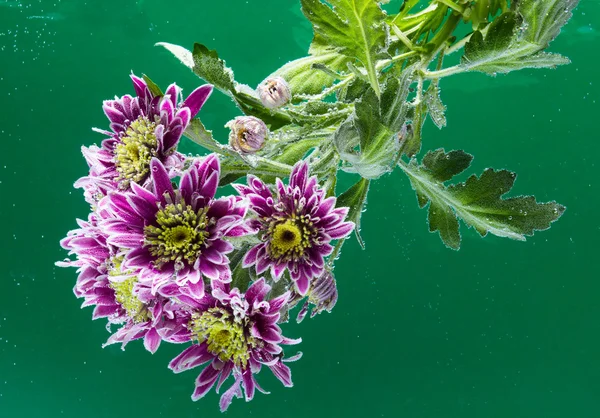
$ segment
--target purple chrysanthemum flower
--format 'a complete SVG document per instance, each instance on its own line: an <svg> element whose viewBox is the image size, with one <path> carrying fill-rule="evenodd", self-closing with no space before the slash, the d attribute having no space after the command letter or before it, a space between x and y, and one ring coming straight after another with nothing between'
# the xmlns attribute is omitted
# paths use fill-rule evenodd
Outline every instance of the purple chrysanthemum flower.
<svg viewBox="0 0 600 418"><path fill-rule="evenodd" d="M212 294L206 294L204 298L197 300L182 296L181 300L194 309L190 312L188 326L190 339L198 341L186 349L169 363L169 368L177 373L209 363L197 377L192 400L199 400L216 384L217 393L228 377L233 374L234 384L221 396L220 403L221 412L226 410L234 397L241 398L243 389L247 401L252 399L256 389L265 393L256 381L254 375L260 372L262 365L268 366L275 376L287 387L292 387L291 370L283 363L300 359L301 353L284 360L282 345L298 344L301 340L293 340L283 337L277 323L280 317L279 311L287 302L290 296L289 292L270 300L264 300L271 288L261 278L250 286L244 295L236 288L230 290L228 284L213 281Z"/></svg>
<svg viewBox="0 0 600 418"><path fill-rule="evenodd" d="M116 301L114 291L110 286L108 279L110 260L113 254L106 242L106 237L97 226L98 217L97 213L90 213L88 222L78 219L77 222L80 228L68 232L67 237L61 240L61 246L69 251L69 255L75 255L77 260L67 260L55 263L60 267L76 267L78 271L78 278L73 290L77 298L85 298L81 308L88 306L95 306L92 319L107 318L111 319L123 317L125 312Z"/></svg>
<svg viewBox="0 0 600 418"><path fill-rule="evenodd" d="M131 181L145 186L149 179L151 158L157 158L169 169L177 169L182 166L183 156L176 152L176 147L184 131L193 117L197 114L212 92L212 85L204 85L196 89L182 102L181 97L181 90L175 83L169 86L164 96L154 96L143 79L131 75L137 97L128 95L103 102L103 109L109 120L111 131L96 130L110 137L102 142L102 146L83 147L82 152L90 168L89 175L78 180L74 186L84 188L86 200L93 205L109 191L116 189L127 190Z"/></svg>
<svg viewBox="0 0 600 418"><path fill-rule="evenodd" d="M107 243L106 237L98 227L98 213L91 213L88 222L77 220L80 228L69 232L67 237L61 241L62 247L68 250L70 255L76 255L76 260L58 262L57 265L63 267L78 267L79 275L74 290L76 297L85 299L81 307L94 306L93 319L107 318L109 331L111 324L119 324L120 328L110 337L105 345L120 342L125 346L129 341L144 338L144 345L148 351L155 352L161 341L161 328L166 328L169 335L171 324L167 323L174 319L174 314L167 309L162 309L165 305L169 306L166 298L152 296L147 288L142 287L133 273L123 274L119 267L120 257L116 255L116 249Z"/></svg>
<svg viewBox="0 0 600 418"><path fill-rule="evenodd" d="M112 192L99 205L112 214L101 222L101 226L108 237L106 242L119 248L123 253L122 270L135 270L139 281L150 284L152 293L160 292L161 288L174 283L182 287L182 292L200 298L204 293L204 278L226 282L232 279L227 255L235 247L224 238L242 236L251 232L244 220L247 209L246 203L240 197L232 196L214 199L218 184L220 170L219 161L214 154L201 160L195 159L181 177L178 189L174 189L169 176L162 162L155 158L151 161L151 191L132 182L130 192Z"/></svg>
<svg viewBox="0 0 600 418"><path fill-rule="evenodd" d="M309 289L310 280L324 273L324 258L332 253L333 248L330 244L331 240L345 238L352 230L355 224L344 221L349 208L335 208L336 197L325 198L325 191L318 187L316 176L308 177L308 165L302 161L294 166L287 186L277 178L275 196L259 178L248 175L248 186L242 185L234 186L242 196L249 198L251 208L259 217L250 221L250 226L259 231L262 242L249 250L243 261L243 267L256 265L257 275L269 269L277 281L287 267L299 293L304 296Z"/></svg>

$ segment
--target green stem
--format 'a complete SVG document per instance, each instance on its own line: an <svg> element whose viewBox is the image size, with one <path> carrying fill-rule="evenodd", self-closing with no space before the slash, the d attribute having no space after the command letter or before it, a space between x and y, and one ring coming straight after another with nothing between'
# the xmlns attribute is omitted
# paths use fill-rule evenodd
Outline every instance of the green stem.
<svg viewBox="0 0 600 418"><path fill-rule="evenodd" d="M325 172L329 170L332 165L332 161L335 161L336 168L339 161L339 157L334 147L331 146L323 152L320 156L319 160L315 162L312 166L312 172L317 173Z"/></svg>
<svg viewBox="0 0 600 418"><path fill-rule="evenodd" d="M324 89L322 93L315 95L297 95L294 97L304 100L320 100L324 98L345 86L351 82L355 78L355 74L351 73L350 75L338 83L328 88Z"/></svg>
<svg viewBox="0 0 600 418"><path fill-rule="evenodd" d="M416 96L413 102L413 105L415 109L415 114L411 124L412 130L412 134L406 138L404 140L394 161L394 166L401 162L401 158L405 154L410 157L416 154L420 148L421 134L424 118L423 90L424 88L424 78L419 74Z"/></svg>
<svg viewBox="0 0 600 418"><path fill-rule="evenodd" d="M252 174L260 176L270 176L282 178L289 176L291 172L292 167L286 170L270 169L270 167L260 167L254 168L248 165L244 167L227 168L227 174L239 174L243 175Z"/></svg>
<svg viewBox="0 0 600 418"><path fill-rule="evenodd" d="M332 269L335 261L338 256L345 241L345 238L341 238L337 243L332 253L329 257L327 265L329 269Z"/></svg>
<svg viewBox="0 0 600 418"><path fill-rule="evenodd" d="M437 0L438 2L443 4L456 11L462 14L464 13L465 9L464 7L459 5L455 3L451 0Z"/></svg>
<svg viewBox="0 0 600 418"><path fill-rule="evenodd" d="M448 48L445 55L449 55L454 53L463 48L470 40L472 36L475 32L472 33L466 36L456 43ZM490 25L489 24L479 31L485 37L489 29Z"/></svg>
<svg viewBox="0 0 600 418"><path fill-rule="evenodd" d="M401 11L395 15L392 21L391 20L391 24L394 24L398 18L402 19L404 17L409 13L412 8L416 6L417 3L411 4L408 8L405 1Z"/></svg>
<svg viewBox="0 0 600 418"><path fill-rule="evenodd" d="M380 70L387 66L387 65L395 63L418 54L416 51L411 51L401 54L395 56L390 59L388 59L380 61L376 64L376 69Z"/></svg>
<svg viewBox="0 0 600 418"><path fill-rule="evenodd" d="M320 100L329 95L344 87L352 82L356 77L356 73L350 73L348 76L338 83L328 88L324 89L322 93L315 95L298 95L294 97L304 100ZM418 52L414 51L410 51L405 53L397 55L389 59L382 60L377 62L375 66L376 71L379 71L389 65L406 59L418 54Z"/></svg>
<svg viewBox="0 0 600 418"><path fill-rule="evenodd" d="M440 70L432 71L423 71L422 74L425 79L437 79L461 73L467 71L465 67L461 65L456 65L451 67Z"/></svg>
<svg viewBox="0 0 600 418"><path fill-rule="evenodd" d="M394 33L398 38L406 47L412 51L414 51L417 49L410 39L395 25L392 25L391 28Z"/></svg>
<svg viewBox="0 0 600 418"><path fill-rule="evenodd" d="M358 15L356 8L354 8L353 11L357 22L359 22L359 26L364 42L364 48L366 60L365 67L366 67L370 83L377 97L380 97L381 93L378 79L376 70L374 64L371 59L370 52L370 48L368 43L363 21L362 22L361 16Z"/></svg>
<svg viewBox="0 0 600 418"><path fill-rule="evenodd" d="M446 44L461 20L461 16L453 12L446 21L441 29L434 36L429 43L435 46L432 51L424 60L428 65L442 49L446 47Z"/></svg>

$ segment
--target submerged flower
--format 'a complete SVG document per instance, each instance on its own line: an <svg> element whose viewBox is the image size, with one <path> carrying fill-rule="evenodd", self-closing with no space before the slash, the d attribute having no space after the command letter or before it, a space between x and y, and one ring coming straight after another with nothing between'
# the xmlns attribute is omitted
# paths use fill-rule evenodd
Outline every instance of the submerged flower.
<svg viewBox="0 0 600 418"><path fill-rule="evenodd" d="M244 295L236 288L230 290L228 284L216 282L211 294L207 294L200 300L182 297L183 301L193 308L187 327L189 331L189 339L195 342L169 363L169 368L177 373L209 363L197 377L192 400L199 400L216 384L217 393L229 376L233 375L234 379L233 385L221 396L220 403L221 412L226 410L234 397L242 398L242 387L247 402L252 399L256 389L265 393L256 381L254 375L260 372L263 365L267 366L286 387L292 387L291 372L284 362L296 361L301 354L285 359L281 345L297 344L301 340L293 340L283 337L277 322L280 316L279 311L287 302L290 296L289 292L270 300L264 300L271 288L265 283L264 279L259 279L250 286Z"/></svg>
<svg viewBox="0 0 600 418"><path fill-rule="evenodd" d="M89 222L79 221L80 228L69 232L67 237L61 241L62 247L70 251L70 255L76 255L77 259L73 261L65 261L56 263L61 267L78 267L79 275L74 290L75 296L85 299L81 307L94 306L93 319L108 318L108 330L112 324L118 324L122 326L110 337L105 345L120 342L125 346L129 341L144 338L144 345L148 351L155 352L161 340L159 329L167 324L169 315L163 314L163 304L167 300L149 297L149 292L137 287L137 279L133 274L123 275L120 270L119 257L115 257L115 249L106 242L106 236L97 226L98 221L96 213L91 213Z"/></svg>
<svg viewBox="0 0 600 418"><path fill-rule="evenodd" d="M335 278L332 273L326 270L321 276L313 280L308 291L305 303L299 311L296 319L298 323L302 322L309 310L309 305L314 305L314 307L311 311L310 318L312 318L323 311L331 312L337 301L338 295ZM300 295L295 295L290 302L290 308L296 305L303 297Z"/></svg>
<svg viewBox="0 0 600 418"><path fill-rule="evenodd" d="M108 236L107 242L124 251L122 266L123 270L134 270L141 282L150 283L153 294L172 282L184 287L182 291L200 298L204 292L204 278L226 282L232 279L227 255L234 247L223 238L245 235L250 232L244 220L247 205L238 197L232 196L214 199L218 184L220 168L217 156L211 155L201 161L196 159L182 175L178 189L174 189L164 165L155 157L151 163L151 191L132 183L132 192L113 192L106 199L106 210L112 214L101 225Z"/></svg>
<svg viewBox="0 0 600 418"><path fill-rule="evenodd" d="M232 148L241 153L254 153L260 150L264 145L268 132L268 128L262 120L252 116L243 116L241 117L237 117L225 125L226 127L230 128L229 142Z"/></svg>
<svg viewBox="0 0 600 418"><path fill-rule="evenodd" d="M249 250L243 261L244 267L256 265L256 271L258 275L270 268L273 276L278 280L287 268L299 293L304 296L309 288L310 280L323 274L324 270L324 258L332 253L333 248L330 244L331 240L345 238L352 230L355 224L344 221L349 208L335 208L336 197L325 198L325 191L319 188L316 176L308 177L308 165L303 161L294 166L287 187L278 178L275 196L269 189L266 184L256 177L248 175L248 186L234 185L240 194L249 199L251 209L259 216L250 222L251 226L258 230L262 242Z"/></svg>
<svg viewBox="0 0 600 418"><path fill-rule="evenodd" d="M257 92L262 103L266 108L272 109L281 107L287 104L291 99L291 93L290 88L286 81L281 77L266 78L257 88Z"/></svg>
<svg viewBox="0 0 600 418"><path fill-rule="evenodd" d="M114 290L110 285L108 278L112 253L114 252L106 242L106 237L97 226L98 218L97 213L91 213L88 221L77 220L80 228L68 232L67 237L61 240L60 244L65 249L69 251L69 255L75 255L77 260L67 260L55 263L60 267L77 267L79 275L73 290L76 296L85 299L81 307L94 306L93 319L106 318L113 322L119 322L125 317L126 313L116 300Z"/></svg>
<svg viewBox="0 0 600 418"><path fill-rule="evenodd" d="M199 111L212 92L212 85L204 85L196 89L182 102L181 97L181 89L175 84L170 85L163 96L156 96L152 93L144 80L132 75L133 82L137 97L128 95L103 102L103 109L110 122L111 131L97 130L110 137L102 142L102 146L83 147L82 151L90 168L90 173L76 182L74 186L84 188L86 199L90 203L94 204L109 191L116 189L127 190L132 181L143 186L148 181L150 172L150 161L156 157L168 168L178 168L182 165L183 157L176 153L176 147L183 133L190 121Z"/></svg>

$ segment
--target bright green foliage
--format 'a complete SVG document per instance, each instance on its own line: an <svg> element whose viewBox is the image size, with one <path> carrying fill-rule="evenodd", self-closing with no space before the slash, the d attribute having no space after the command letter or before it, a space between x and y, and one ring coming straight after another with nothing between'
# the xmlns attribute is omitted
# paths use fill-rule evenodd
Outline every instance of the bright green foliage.
<svg viewBox="0 0 600 418"><path fill-rule="evenodd" d="M465 45L465 52L461 61L464 70L473 71L478 71L490 74L505 73L519 69L531 67L535 68L554 67L558 65L570 63L568 59L559 55L540 52L544 47L524 39L520 32L522 21L519 15L514 12L506 12L494 20L490 25L485 36L480 31L476 31L471 37L470 41Z"/></svg>
<svg viewBox="0 0 600 418"><path fill-rule="evenodd" d="M526 24L523 36L525 40L538 44L542 48L546 48L553 39L559 34L561 29L568 21L572 16L572 12L580 1L578 0L518 0L516 9L523 17Z"/></svg>
<svg viewBox="0 0 600 418"><path fill-rule="evenodd" d="M459 218L469 226L474 227L483 237L488 233L517 240L525 240L525 236L533 235L534 231L548 229L551 223L558 219L566 208L554 202L538 204L533 196L522 196L503 199L503 195L510 191L517 175L506 170L486 169L481 176L471 175L466 182L447 186L444 183L470 166L472 156L462 151L453 151L446 153L442 148L427 154L423 159L423 163L419 166L414 160L407 164L402 163L401 167L409 177L417 196L420 207L424 207L430 202L428 214L429 228L431 232L438 231L443 242L452 249L458 249L460 245Z"/></svg>
<svg viewBox="0 0 600 418"><path fill-rule="evenodd" d="M488 233L520 240L538 230L546 229L565 209L556 203L539 204L533 197L502 198L511 188L515 178L513 173L488 169L479 177L472 176L464 183L449 185L444 184L471 165L472 156L463 151L446 152L442 149L427 153L419 165L415 159L424 145L423 130L427 117L440 129L447 125L446 108L440 96L441 86L446 76L473 71L494 75L526 68L551 68L570 62L565 57L544 51L569 20L578 0L403 0L397 14L385 14L377 0L300 0L303 13L313 25L314 37L306 56L283 65L270 75L285 78L292 93L292 102L279 109L265 109L253 88L235 80L233 72L217 54L202 44L195 44L192 52L176 45L160 43L199 76L229 96L244 114L259 117L269 126L270 133L264 147L254 155L242 155L215 140L199 121L192 122L184 134L208 150L221 154L221 185L226 185L251 172L268 183L287 176L300 158L309 161L311 174L317 175L328 196L335 195L338 169L358 174L363 178L339 197L338 204L350 207L350 219L359 225L370 182L399 166L409 177L422 207L428 205L429 230L438 232L447 246L458 249L460 245L459 218L483 235ZM448 56L464 50L458 65L447 66ZM162 94L156 85L146 80L154 95Z"/></svg>
<svg viewBox="0 0 600 418"><path fill-rule="evenodd" d="M334 141L342 159L348 162L351 166L347 171L358 172L363 178L374 179L391 170L391 164L395 159L400 147L398 133L406 119L409 107L407 99L413 74L409 71L404 71L401 80L390 76L383 88L383 93L379 99L373 90L369 90L355 106L355 111L339 128L334 137Z"/></svg>
<svg viewBox="0 0 600 418"><path fill-rule="evenodd" d="M210 50L205 46L199 43L195 43L192 55L194 64L193 71L202 78L213 85L220 90L229 94L234 94L235 90L234 74L232 70L226 66L225 61L221 60L215 50Z"/></svg>
<svg viewBox="0 0 600 418"><path fill-rule="evenodd" d="M164 95L161 89L145 74L143 74L142 77L143 79L146 83L151 93L155 96L162 96Z"/></svg>
<svg viewBox="0 0 600 418"><path fill-rule="evenodd" d="M332 50L326 51L322 54L312 55L292 61L288 63L271 75L274 76L280 76L285 79L296 96L301 95L315 95L321 93L324 88L330 86L336 81L336 77L324 71L316 71L314 65L322 65L334 70L347 68L347 64L350 60L348 57Z"/></svg>
<svg viewBox="0 0 600 418"><path fill-rule="evenodd" d="M385 15L375 0L330 0L331 7L320 0L301 0L304 15L310 20L314 27L316 44L326 44L331 48L344 55L358 60L366 70L372 87L376 94L379 95L379 84L377 80L377 73L375 66L377 60L385 57L385 49L387 45L387 31L384 24Z"/></svg>

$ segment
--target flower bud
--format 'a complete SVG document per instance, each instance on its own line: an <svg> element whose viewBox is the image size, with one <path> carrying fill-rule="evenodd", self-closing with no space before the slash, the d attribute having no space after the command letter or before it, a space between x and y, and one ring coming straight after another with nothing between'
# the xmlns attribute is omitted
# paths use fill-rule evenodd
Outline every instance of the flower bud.
<svg viewBox="0 0 600 418"><path fill-rule="evenodd" d="M272 109L281 107L288 103L291 99L291 93L288 83L281 77L273 77L265 80L257 87L257 92L262 103L266 108Z"/></svg>
<svg viewBox="0 0 600 418"><path fill-rule="evenodd" d="M308 297L305 303L299 312L296 319L298 323L302 322L309 309L309 304L314 305L310 314L311 318L325 310L330 313L337 301L338 295L335 278L330 272L325 271L321 276L313 280L308 291ZM292 304L296 304L299 300L291 300Z"/></svg>
<svg viewBox="0 0 600 418"><path fill-rule="evenodd" d="M230 146L240 153L254 153L260 150L263 146L268 134L268 128L262 120L252 116L241 116L229 121L225 126L230 129L229 140Z"/></svg>

